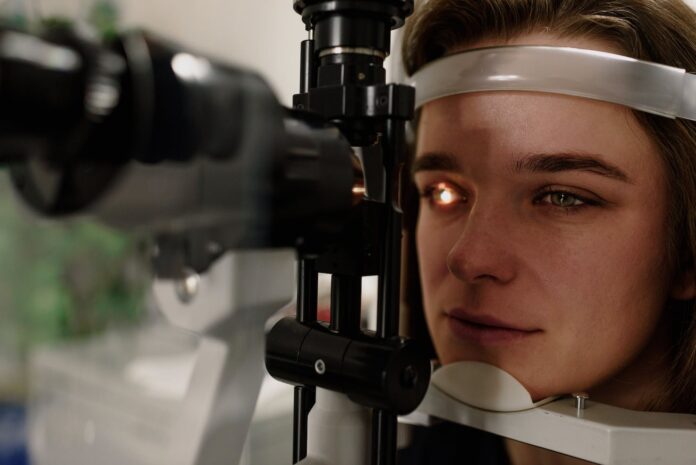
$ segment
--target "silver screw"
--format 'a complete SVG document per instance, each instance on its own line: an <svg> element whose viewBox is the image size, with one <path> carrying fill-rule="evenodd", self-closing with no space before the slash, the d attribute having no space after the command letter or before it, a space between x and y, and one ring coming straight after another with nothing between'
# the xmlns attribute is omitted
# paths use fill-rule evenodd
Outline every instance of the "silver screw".
<svg viewBox="0 0 696 465"><path fill-rule="evenodd" d="M325 362L321 359L317 359L314 365L315 370L319 375L323 375L326 371L326 367Z"/></svg>
<svg viewBox="0 0 696 465"><path fill-rule="evenodd" d="M584 392L580 392L578 393L573 393L572 395L575 400L575 406L577 410L577 417L581 417L584 409L586 408L586 402L590 395Z"/></svg>
<svg viewBox="0 0 696 465"><path fill-rule="evenodd" d="M175 282L175 291L180 301L185 304L189 303L194 299L198 292L200 287L200 276L193 270L187 268L182 271L182 277Z"/></svg>
<svg viewBox="0 0 696 465"><path fill-rule="evenodd" d="M366 77L365 73L360 72L359 74L358 72L358 80L360 80L361 81L366 79Z"/></svg>

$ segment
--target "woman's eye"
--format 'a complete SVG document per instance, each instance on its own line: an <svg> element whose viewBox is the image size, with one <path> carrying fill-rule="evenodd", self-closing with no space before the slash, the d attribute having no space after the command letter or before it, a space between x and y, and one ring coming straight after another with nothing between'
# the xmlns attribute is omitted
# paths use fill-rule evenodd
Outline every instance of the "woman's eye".
<svg viewBox="0 0 696 465"><path fill-rule="evenodd" d="M564 209L568 211L573 210L577 210L581 208L600 204L600 201L591 199L568 192L562 191L546 191L537 196L535 203L540 204L544 204L552 207L556 207Z"/></svg>
<svg viewBox="0 0 696 465"><path fill-rule="evenodd" d="M440 182L427 188L423 194L423 197L428 200L431 206L436 208L445 209L453 207L466 201L466 198L460 192L460 191L448 183Z"/></svg>

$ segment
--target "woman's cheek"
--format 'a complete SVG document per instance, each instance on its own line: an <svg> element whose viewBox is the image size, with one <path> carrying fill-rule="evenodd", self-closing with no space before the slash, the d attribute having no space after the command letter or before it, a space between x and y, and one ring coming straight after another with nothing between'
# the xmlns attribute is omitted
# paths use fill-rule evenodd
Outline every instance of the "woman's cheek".
<svg viewBox="0 0 696 465"><path fill-rule="evenodd" d="M447 265L447 258L450 251L456 240L455 228L451 227L445 228L439 227L433 223L427 215L422 215L418 225L416 237L422 283L425 288L430 288L445 279L449 273Z"/></svg>

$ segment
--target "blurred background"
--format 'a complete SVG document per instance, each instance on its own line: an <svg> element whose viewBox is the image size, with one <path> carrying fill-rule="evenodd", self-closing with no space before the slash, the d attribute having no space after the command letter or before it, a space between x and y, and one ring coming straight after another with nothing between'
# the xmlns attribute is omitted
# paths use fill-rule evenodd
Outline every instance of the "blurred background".
<svg viewBox="0 0 696 465"><path fill-rule="evenodd" d="M103 380L115 389L129 383L113 375L126 373L167 397L178 383L185 383L195 341L188 335L168 327L148 297L151 280L148 261L148 238L118 233L85 218L57 224L35 218L15 201L5 174L0 169L0 465L24 465L31 462L27 453L28 409L44 418L46 412L62 412L57 425L65 424L68 415L80 417L71 403L69 412L61 396L67 392L87 398L97 396L106 403L110 402L109 391L98 382ZM283 104L289 104L299 82L299 44L306 36L300 17L293 12L291 0L195 0L0 0L0 16L6 25L25 30L35 30L44 22L65 22L90 26L106 37L126 28L141 27L215 58L257 70L268 80ZM152 356L163 355L168 359L157 361L157 380L142 374L141 366L133 363L136 354ZM288 421L283 427L288 447L292 432ZM86 440L94 437L93 426L83 428ZM277 408L286 415L291 405L287 401ZM95 386L92 391L85 390L85 376Z"/></svg>

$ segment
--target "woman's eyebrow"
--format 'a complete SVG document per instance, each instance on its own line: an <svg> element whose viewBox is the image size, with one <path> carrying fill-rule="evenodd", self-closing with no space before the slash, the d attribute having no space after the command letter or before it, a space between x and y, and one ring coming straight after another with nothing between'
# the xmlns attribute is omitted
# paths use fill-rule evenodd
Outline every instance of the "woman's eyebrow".
<svg viewBox="0 0 696 465"><path fill-rule="evenodd" d="M574 170L586 171L631 184L631 181L627 174L619 168L602 160L598 157L594 155L572 153L568 154L561 153L559 154L538 154L526 155L515 163L514 171L518 172L522 171L539 172L558 172Z"/></svg>
<svg viewBox="0 0 696 465"><path fill-rule="evenodd" d="M459 165L456 158L453 154L445 152L429 152L419 156L414 161L411 168L411 174L412 176L419 172L426 171L458 171Z"/></svg>

